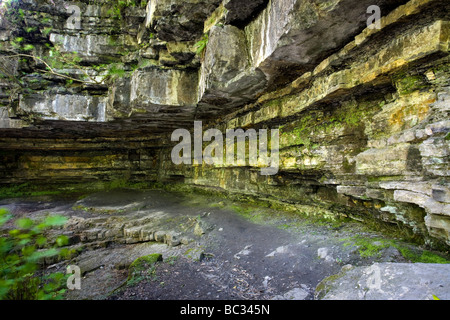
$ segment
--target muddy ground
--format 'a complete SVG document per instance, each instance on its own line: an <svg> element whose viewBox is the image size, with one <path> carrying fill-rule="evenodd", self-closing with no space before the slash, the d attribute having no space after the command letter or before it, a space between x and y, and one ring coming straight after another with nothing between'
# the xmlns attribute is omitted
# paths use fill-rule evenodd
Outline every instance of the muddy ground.
<svg viewBox="0 0 450 320"><path fill-rule="evenodd" d="M117 190L87 195L77 195L65 197L55 196L2 200L0 206L9 209L16 217L27 216L36 218L51 214L66 215L70 223L62 230L71 236L73 248L77 248L78 254L68 261L55 261L46 265L47 272L64 271L67 265L79 265L82 271L81 290L67 291L65 298L70 300L254 300L282 299L287 300L313 300L316 286L325 278L338 273L344 265L368 266L375 262L408 262L410 258L403 252L413 252L417 257L425 252L423 248L376 232L355 221L328 221L246 204L212 196L174 193L160 190L137 191L133 190ZM135 259L154 253L162 254L163 260L143 271L133 279L128 278L130 265ZM119 230L115 236L109 236L108 228ZM151 236L142 234L146 229Z"/></svg>

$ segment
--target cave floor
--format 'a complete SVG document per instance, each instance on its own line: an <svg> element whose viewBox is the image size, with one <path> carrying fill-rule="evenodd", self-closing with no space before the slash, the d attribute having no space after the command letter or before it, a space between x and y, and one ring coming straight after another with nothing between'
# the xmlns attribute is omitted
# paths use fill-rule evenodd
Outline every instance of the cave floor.
<svg viewBox="0 0 450 320"><path fill-rule="evenodd" d="M62 231L71 237L71 248L77 249L79 254L67 261L54 261L46 265L47 272L64 271L67 265L78 265L82 270L81 290L67 291L65 299L154 300L251 300L284 299L313 300L315 288L325 278L338 273L344 265L368 266L376 262L408 262L405 252L420 256L424 249L369 229L360 223L352 221L330 221L302 216L293 212L289 213L223 198L190 193L186 194L157 190L114 190L79 196L47 196L1 200L0 207L9 209L15 217L27 216L37 218L51 214L64 215L70 219ZM132 281L127 281L129 265L136 259L154 253L162 253L163 261L143 272Z"/></svg>

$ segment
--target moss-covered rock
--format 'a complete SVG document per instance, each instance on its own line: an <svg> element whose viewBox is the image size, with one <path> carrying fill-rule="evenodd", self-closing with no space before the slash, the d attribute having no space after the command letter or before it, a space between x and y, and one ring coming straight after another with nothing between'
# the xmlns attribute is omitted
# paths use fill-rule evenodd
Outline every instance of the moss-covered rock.
<svg viewBox="0 0 450 320"><path fill-rule="evenodd" d="M147 276L151 274L155 265L159 262L163 262L163 258L162 254L152 254L150 255L144 256L137 259L129 266L129 271L128 280L138 279L138 278Z"/></svg>

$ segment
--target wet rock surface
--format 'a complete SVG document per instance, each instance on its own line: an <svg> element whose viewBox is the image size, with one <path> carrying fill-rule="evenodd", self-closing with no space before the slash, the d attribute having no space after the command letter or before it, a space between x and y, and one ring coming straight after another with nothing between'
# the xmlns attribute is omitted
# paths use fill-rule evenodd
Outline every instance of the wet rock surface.
<svg viewBox="0 0 450 320"><path fill-rule="evenodd" d="M159 190L138 191L134 190L116 190L81 196L63 198L47 197L1 200L0 207L9 209L16 217L27 216L35 219L51 214L65 215L69 219L63 230L56 230L69 235L71 248L77 250L69 261L46 261L47 271L64 271L67 265L79 265L82 274L81 290L67 291L66 299L161 300L214 299L312 300L315 296L316 287L326 278L339 273L343 266L352 265L357 270L370 268L374 263L395 263L401 263L408 268L416 268L410 261L411 255L405 255L406 250L419 256L427 251L419 247L369 231L362 224L345 221L330 221L307 218L299 214L283 212L206 195L176 193ZM163 261L157 261L130 278L130 267L136 259L161 253ZM433 277L433 273L421 272L421 282L410 284L416 288L407 297L414 299L431 299L428 294L415 294L424 281ZM349 296L336 296L344 299L362 298L349 291ZM379 297L366 294L363 298L370 299ZM448 271L448 265L441 265L441 270ZM392 293L389 298L403 298ZM395 285L391 284L387 290L394 290Z"/></svg>

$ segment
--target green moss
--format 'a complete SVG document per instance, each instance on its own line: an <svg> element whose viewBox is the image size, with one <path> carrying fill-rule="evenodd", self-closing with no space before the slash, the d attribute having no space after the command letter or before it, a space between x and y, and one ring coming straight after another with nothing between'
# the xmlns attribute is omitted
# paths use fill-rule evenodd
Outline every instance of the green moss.
<svg viewBox="0 0 450 320"><path fill-rule="evenodd" d="M345 241L344 246L357 246L360 256L364 258L377 257L381 254L382 249L393 247L397 249L402 255L406 259L414 263L434 263L445 264L450 263L450 260L436 253L426 250L419 249L415 246L404 243L394 239L374 238L365 238L358 236L350 239L344 239L341 241Z"/></svg>
<svg viewBox="0 0 450 320"><path fill-rule="evenodd" d="M65 195L82 194L100 191L108 191L118 189L131 189L136 190L153 188L152 182L136 182L125 179L117 179L109 181L101 181L88 183L72 184L63 184L45 185L28 183L8 185L0 188L0 199L10 198L27 197L50 196L59 195L61 196Z"/></svg>
<svg viewBox="0 0 450 320"><path fill-rule="evenodd" d="M397 176L376 176L370 177L371 176L367 177L368 182L372 183L373 182L384 182L395 181L399 179L399 177Z"/></svg>
<svg viewBox="0 0 450 320"><path fill-rule="evenodd" d="M426 81L422 75L410 75L405 73L401 73L393 77L394 82L398 92L402 95L408 94L426 87Z"/></svg>
<svg viewBox="0 0 450 320"><path fill-rule="evenodd" d="M300 119L292 123L285 125L280 128L280 149L288 147L303 145L307 149L313 150L329 143L335 138L336 132L340 132L343 129L354 134L357 132L357 128L364 125L365 120L370 118L373 112L377 109L377 105L371 101L363 101L357 103L353 101L346 101L336 108L323 113L315 111L302 113L299 117ZM314 137L326 135L326 138L318 140Z"/></svg>
<svg viewBox="0 0 450 320"><path fill-rule="evenodd" d="M375 239L358 238L356 240L355 238L355 243L359 248L358 250L361 257L363 258L367 258L371 257L378 256L383 248L387 248L391 245L388 240L382 239L376 239L376 241L373 240Z"/></svg>
<svg viewBox="0 0 450 320"><path fill-rule="evenodd" d="M333 287L329 285L335 283L336 283L337 280L341 278L345 275L345 271L342 271L338 274L336 274L328 277L321 281L317 287L316 288L316 293L319 293L319 300L325 296L332 288Z"/></svg>
<svg viewBox="0 0 450 320"><path fill-rule="evenodd" d="M394 245L401 253L405 258L415 263L428 263L449 264L450 260L447 259L437 254L430 251L426 250L420 253L415 252L412 250L408 248L398 245Z"/></svg>
<svg viewBox="0 0 450 320"><path fill-rule="evenodd" d="M143 69L148 67L152 67L158 65L158 61L157 60L141 58L139 61L138 67L139 69Z"/></svg>
<svg viewBox="0 0 450 320"><path fill-rule="evenodd" d="M199 246L199 247L188 249L184 254L186 257L194 261L198 261L197 262L201 261L205 258L207 257L207 256L204 251L204 247L203 246Z"/></svg>
<svg viewBox="0 0 450 320"><path fill-rule="evenodd" d="M314 123L313 119L311 115L302 116L301 120L297 121L292 124L289 124L280 128L281 135L280 137L281 139L280 144L281 148L289 146L295 146L302 145L308 148L311 144L310 134Z"/></svg>
<svg viewBox="0 0 450 320"><path fill-rule="evenodd" d="M241 216L245 218L245 219L255 223L261 223L265 221L267 221L264 216L264 214L260 211L258 207L247 205L243 203L241 204L234 204L229 208Z"/></svg>
<svg viewBox="0 0 450 320"><path fill-rule="evenodd" d="M7 186L0 188L0 199L9 198L14 198L28 196L41 196L54 195L58 195L63 192L59 190L42 190L37 186L33 186L28 183L23 183L25 184Z"/></svg>
<svg viewBox="0 0 450 320"><path fill-rule="evenodd" d="M122 19L123 8L124 9L128 7L136 7L136 2L133 0L114 0L116 1L111 1L113 5L107 12L108 15L110 15L115 19Z"/></svg>
<svg viewBox="0 0 450 320"><path fill-rule="evenodd" d="M154 276L156 268L156 263L163 261L163 258L161 254L152 254L150 255L144 256L137 259L129 266L129 272L127 280L127 285L133 285L141 281L146 279L150 279Z"/></svg>
<svg viewBox="0 0 450 320"><path fill-rule="evenodd" d="M339 107L327 120L325 123L325 131L329 130L338 125L343 125L351 129L355 128L361 125L365 119L369 119L375 104L371 101L361 101L357 103L355 102L348 102Z"/></svg>
<svg viewBox="0 0 450 320"><path fill-rule="evenodd" d="M125 68L124 64L120 64L120 63L118 64L111 64L109 68L108 69L108 74L111 78L115 79L124 77L128 74Z"/></svg>
<svg viewBox="0 0 450 320"><path fill-rule="evenodd" d="M137 259L131 264L129 268L130 272L140 272L154 265L158 262L163 261L163 257L162 254L149 254L151 255L144 256Z"/></svg>

